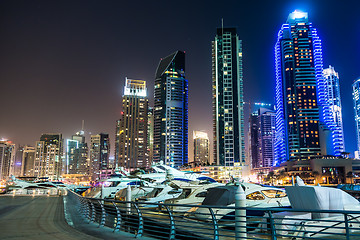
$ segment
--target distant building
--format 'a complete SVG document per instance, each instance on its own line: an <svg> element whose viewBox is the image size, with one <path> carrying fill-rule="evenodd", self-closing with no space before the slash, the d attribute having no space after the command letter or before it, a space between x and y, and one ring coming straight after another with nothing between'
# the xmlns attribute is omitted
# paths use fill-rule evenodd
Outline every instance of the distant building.
<svg viewBox="0 0 360 240"><path fill-rule="evenodd" d="M165 164L176 167L180 166L188 162L188 81L185 77L185 52L177 51L172 54L162 59L159 64L156 73L154 91L154 152L153 161L158 162L162 161Z"/></svg>
<svg viewBox="0 0 360 240"><path fill-rule="evenodd" d="M47 133L49 134L44 134L40 137L40 141L37 141L35 147L35 154L34 173L36 177L48 177L51 179L58 179L61 175L62 166L63 146L63 141L62 134L57 133L51 134L53 133Z"/></svg>
<svg viewBox="0 0 360 240"><path fill-rule="evenodd" d="M122 103L122 109L119 130L119 152L117 165L131 170L142 167L142 168L150 167L150 162L148 161L147 150L148 112L148 102L146 85L146 81L140 80L135 80L126 78Z"/></svg>
<svg viewBox="0 0 360 240"><path fill-rule="evenodd" d="M10 141L4 140L0 140L0 180L3 179L5 179L9 177L11 173L11 167L13 163L14 165L15 153L15 144L14 144Z"/></svg>
<svg viewBox="0 0 360 240"><path fill-rule="evenodd" d="M327 102L329 107L329 114L332 119L333 125L332 140L333 138L333 148L334 148L333 152L335 156L341 156L343 152L345 152L344 136L342 116L342 109L340 91L339 75L332 66L328 66L330 67L325 69L324 68L323 73L325 84L325 90L327 93L328 98Z"/></svg>
<svg viewBox="0 0 360 240"><path fill-rule="evenodd" d="M147 156L149 164L151 165L153 161L153 156L154 138L154 115L153 108L151 107L149 107L148 112L148 116L147 135Z"/></svg>
<svg viewBox="0 0 360 240"><path fill-rule="evenodd" d="M120 119L116 121L115 134L115 147L114 160L114 164L116 168L119 161L119 150L120 134L120 122L121 120Z"/></svg>
<svg viewBox="0 0 360 240"><path fill-rule="evenodd" d="M102 133L95 135L91 135L90 157L90 176L91 176L93 180L99 179L99 177L101 170L107 170L109 161L110 149L109 135L104 133Z"/></svg>
<svg viewBox="0 0 360 240"><path fill-rule="evenodd" d="M242 56L242 42L239 38L236 32L236 28L218 28L215 39L212 43L212 68L213 120L214 142L213 148L214 150L214 162L218 165L230 167L231 166L239 166L245 164L244 124L243 99L243 79Z"/></svg>
<svg viewBox="0 0 360 240"><path fill-rule="evenodd" d="M74 136L73 134L72 139L68 139L67 142L67 152L66 150L67 157L66 155L67 163L67 174L80 174L87 175L89 174L89 170L87 165L88 151L88 146L86 142L85 141L84 131L79 131Z"/></svg>
<svg viewBox="0 0 360 240"><path fill-rule="evenodd" d="M358 153L360 150L360 78L356 80L355 80L353 84L352 85L352 94L354 105L355 120L356 126L357 147L357 149Z"/></svg>
<svg viewBox="0 0 360 240"><path fill-rule="evenodd" d="M209 149L209 140L208 135L206 132L202 131L193 131L194 151L194 164L197 165L205 165L210 164Z"/></svg>
<svg viewBox="0 0 360 240"><path fill-rule="evenodd" d="M275 112L272 110L264 108L259 108L258 110L253 112L250 116L249 123L249 144L250 154L251 168L256 169L269 168L273 166L275 157L274 151L275 135Z"/></svg>
<svg viewBox="0 0 360 240"><path fill-rule="evenodd" d="M17 145L15 155L14 161L11 165L11 174L17 177L21 176L22 167L23 163L23 154L24 146Z"/></svg>
<svg viewBox="0 0 360 240"><path fill-rule="evenodd" d="M22 161L22 167L21 176L27 177L31 177L35 176L34 172L35 154L35 148L30 146L25 146L23 150Z"/></svg>

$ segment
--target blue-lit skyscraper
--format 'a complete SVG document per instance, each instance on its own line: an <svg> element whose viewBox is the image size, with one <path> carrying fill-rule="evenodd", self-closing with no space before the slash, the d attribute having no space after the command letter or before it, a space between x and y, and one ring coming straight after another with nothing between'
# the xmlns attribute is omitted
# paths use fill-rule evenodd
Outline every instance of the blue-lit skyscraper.
<svg viewBox="0 0 360 240"><path fill-rule="evenodd" d="M218 28L215 39L212 43L212 78L213 112L214 152L214 162L219 165L228 166L244 165L245 161L244 126L243 97L243 84L242 61L242 43L237 34L235 28Z"/></svg>
<svg viewBox="0 0 360 240"><path fill-rule="evenodd" d="M289 160L298 160L309 159L312 157L323 154L328 155L335 155L334 134L336 134L336 126L329 103L329 98L327 85L323 75L323 65L321 41L317 35L317 31L308 20L308 13L300 12L295 11L289 15L287 22L283 24L278 34L278 38L275 48L276 92L276 141L275 146L276 164Z"/></svg>
<svg viewBox="0 0 360 240"><path fill-rule="evenodd" d="M154 97L154 152L153 161L156 162L163 161L165 164L177 167L182 165L188 162L188 81L185 77L185 53L181 51L177 51L172 54L160 60L155 76Z"/></svg>
<svg viewBox="0 0 360 240"><path fill-rule="evenodd" d="M357 144L357 151L360 151L360 78L356 80L355 80L353 84L352 85L352 92L354 105L355 117L356 128Z"/></svg>
<svg viewBox="0 0 360 240"><path fill-rule="evenodd" d="M343 126L342 119L342 110L340 92L339 74L336 72L332 66L328 66L330 67L325 69L324 68L323 73L325 84L327 91L328 100L327 101L331 115L333 119L334 124L332 133L333 149L333 154L337 156L341 156L341 154L345 151L344 140Z"/></svg>

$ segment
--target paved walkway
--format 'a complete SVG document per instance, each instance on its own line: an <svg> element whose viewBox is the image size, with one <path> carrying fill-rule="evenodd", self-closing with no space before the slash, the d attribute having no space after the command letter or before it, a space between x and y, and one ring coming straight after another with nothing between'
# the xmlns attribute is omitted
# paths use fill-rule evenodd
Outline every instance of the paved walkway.
<svg viewBox="0 0 360 240"><path fill-rule="evenodd" d="M99 228L97 224L88 223L75 216L78 214L74 208L68 206L66 212L68 221L69 218L73 227L69 226L65 220L63 197L56 197L36 196L38 197L18 196L14 197L10 196L0 196L0 239L35 239L39 240L46 239L82 239L86 240L101 239L136 239L128 233L114 233L111 229L103 227Z"/></svg>

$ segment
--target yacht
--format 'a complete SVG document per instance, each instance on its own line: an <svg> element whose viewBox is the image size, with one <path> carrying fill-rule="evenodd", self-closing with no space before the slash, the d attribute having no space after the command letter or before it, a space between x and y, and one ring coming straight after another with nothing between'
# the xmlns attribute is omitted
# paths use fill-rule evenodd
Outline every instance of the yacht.
<svg viewBox="0 0 360 240"><path fill-rule="evenodd" d="M192 205L200 205L204 200L207 194L207 189L225 185L217 182L201 181L185 181L173 180L169 185L177 189L182 189L182 193L176 198L165 200L165 203L173 204ZM185 212L193 208L189 206L170 206L170 208L176 212Z"/></svg>
<svg viewBox="0 0 360 240"><path fill-rule="evenodd" d="M240 183L230 184L225 186L221 186L213 188L209 188L206 196L204 200L201 205L222 206L235 207L235 194L238 187L243 187L246 197L246 207L257 208L264 208L281 207L288 208L290 207L290 203L285 190L273 187L267 186L262 186L258 184L248 183L242 182L244 183ZM225 219L230 219L234 218L234 209L220 209L213 208L214 212L218 220ZM211 218L208 208L198 208L195 212L195 217L199 219L206 220ZM247 215L252 216L263 216L265 212L252 209L253 210L247 210Z"/></svg>

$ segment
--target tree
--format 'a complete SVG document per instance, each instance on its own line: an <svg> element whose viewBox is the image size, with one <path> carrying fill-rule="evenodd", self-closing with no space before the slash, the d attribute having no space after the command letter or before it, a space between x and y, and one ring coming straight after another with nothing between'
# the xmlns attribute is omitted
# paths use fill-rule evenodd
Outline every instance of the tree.
<svg viewBox="0 0 360 240"><path fill-rule="evenodd" d="M257 176L259 181L259 177L260 179L260 183L264 182L263 181L264 172L259 172Z"/></svg>
<svg viewBox="0 0 360 240"><path fill-rule="evenodd" d="M353 184L353 181L354 175L352 171L349 171L346 175L347 178L350 178L350 183Z"/></svg>
<svg viewBox="0 0 360 240"><path fill-rule="evenodd" d="M312 174L313 178L314 176L315 184L319 183L318 182L318 178L320 175L321 174L317 171L313 171Z"/></svg>
<svg viewBox="0 0 360 240"><path fill-rule="evenodd" d="M275 173L272 171L270 171L267 176L267 178L271 183L273 186L273 180L275 177Z"/></svg>

